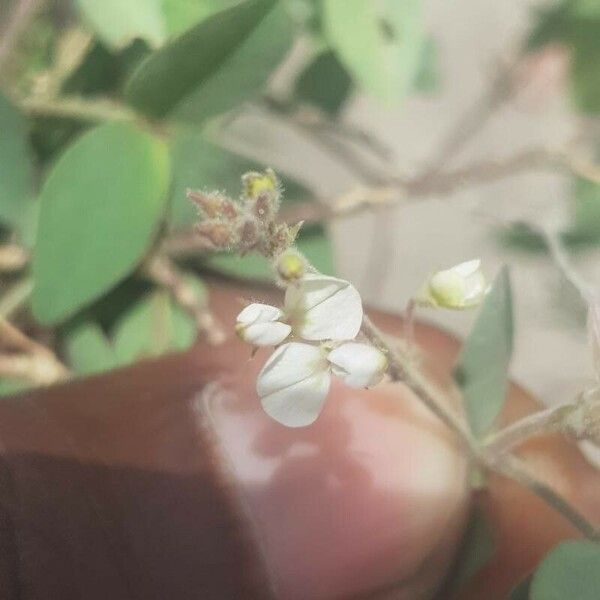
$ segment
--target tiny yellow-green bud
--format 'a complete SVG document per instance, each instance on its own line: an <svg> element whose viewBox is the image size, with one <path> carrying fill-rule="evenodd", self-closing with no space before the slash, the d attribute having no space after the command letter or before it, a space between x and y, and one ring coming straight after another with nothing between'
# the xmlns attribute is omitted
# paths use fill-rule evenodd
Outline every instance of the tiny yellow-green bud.
<svg viewBox="0 0 600 600"><path fill-rule="evenodd" d="M297 281L305 275L306 271L306 260L296 250L287 250L276 258L276 269L279 276L284 282L290 282Z"/></svg>
<svg viewBox="0 0 600 600"><path fill-rule="evenodd" d="M267 169L265 173L251 172L244 175L242 179L243 183L245 196L250 199L256 199L263 193L273 193L277 192L278 182L277 178L271 169Z"/></svg>

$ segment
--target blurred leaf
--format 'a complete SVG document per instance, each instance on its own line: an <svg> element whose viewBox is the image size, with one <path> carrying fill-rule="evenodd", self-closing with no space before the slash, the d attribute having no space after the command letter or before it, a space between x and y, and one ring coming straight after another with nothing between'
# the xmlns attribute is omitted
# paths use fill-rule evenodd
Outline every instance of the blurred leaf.
<svg viewBox="0 0 600 600"><path fill-rule="evenodd" d="M240 2L240 0L162 0L165 25L169 36L178 35L209 16L232 5Z"/></svg>
<svg viewBox="0 0 600 600"><path fill-rule="evenodd" d="M508 368L512 353L513 333L512 302L508 269L503 267L486 298L476 321L469 335L465 341L455 371L455 378L463 392L464 404L471 430L478 437L483 436L492 425L502 408L506 396Z"/></svg>
<svg viewBox="0 0 600 600"><path fill-rule="evenodd" d="M127 312L120 318L115 327L113 336L115 351L120 364L128 364L143 358L158 356L168 351L183 350L189 347L194 343L197 333L193 319L172 303L168 293L164 291L155 291L131 306Z"/></svg>
<svg viewBox="0 0 600 600"><path fill-rule="evenodd" d="M596 243L600 241L600 187L599 185L584 179L576 179L574 184L575 192L575 203L574 222L572 227L567 234L569 244L578 243Z"/></svg>
<svg viewBox="0 0 600 600"><path fill-rule="evenodd" d="M242 257L230 254L218 254L207 259L204 263L213 269L231 277L252 281L259 281L274 282L274 272L268 260L260 255L252 254ZM326 232L319 227L301 235L296 244L298 248L319 271L326 274L335 274L332 247Z"/></svg>
<svg viewBox="0 0 600 600"><path fill-rule="evenodd" d="M569 598L580 600L598 600L600 588L600 544L587 541L566 541L555 547L545 558L533 576L530 593L531 600L564 600Z"/></svg>
<svg viewBox="0 0 600 600"><path fill-rule="evenodd" d="M426 41L423 46L419 63L419 67L417 71L414 83L415 90L421 93L428 94L436 91L440 85L440 76L438 50L437 44L434 39L430 37Z"/></svg>
<svg viewBox="0 0 600 600"><path fill-rule="evenodd" d="M33 199L33 173L32 162L27 142L27 128L26 121L16 109L4 96L0 93L0 221L20 231L31 227L30 221L35 217L35 211Z"/></svg>
<svg viewBox="0 0 600 600"><path fill-rule="evenodd" d="M229 151L212 143L199 133L186 129L178 132L173 141L171 148L173 171L172 196L170 222L175 227L188 226L198 220L197 208L186 198L186 189L220 190L235 198L239 196L241 189L241 176L248 171L264 171L264 165ZM287 177L278 173L284 187L284 201L309 200L313 195L306 187Z"/></svg>
<svg viewBox="0 0 600 600"><path fill-rule="evenodd" d="M111 51L101 43L97 42L92 45L79 66L63 84L62 90L65 94L78 95L86 95L113 94L120 90L124 82L131 73L150 52L149 46L141 40L136 40L120 51Z"/></svg>
<svg viewBox="0 0 600 600"><path fill-rule="evenodd" d="M531 578L528 577L520 583L511 591L510 595L509 600L530 600L530 594Z"/></svg>
<svg viewBox="0 0 600 600"><path fill-rule="evenodd" d="M348 99L352 90L352 80L343 66L332 51L326 50L318 55L299 76L295 88L295 96L300 100L317 106L331 116L336 116Z"/></svg>
<svg viewBox="0 0 600 600"><path fill-rule="evenodd" d="M600 112L600 71L597 67L600 60L600 10L598 0L563 0L538 11L537 22L531 33L527 44L530 49L536 49L546 44L556 42L564 44L571 50L571 73L573 96L576 105L581 111L592 113Z"/></svg>
<svg viewBox="0 0 600 600"><path fill-rule="evenodd" d="M68 359L68 364L77 374L84 375L109 371L117 365L116 355L110 343L99 325L89 320L83 320L68 328L65 337L65 349Z"/></svg>
<svg viewBox="0 0 600 600"><path fill-rule="evenodd" d="M261 89L275 67L290 48L292 40L292 26L282 3L275 0L246 0L240 4L214 14L145 60L134 73L127 87L126 94L132 104L152 116L159 117L172 113L179 118L199 122L229 110Z"/></svg>
<svg viewBox="0 0 600 600"><path fill-rule="evenodd" d="M0 379L0 397L5 396L16 394L32 387L32 384L28 382L19 380L8 379Z"/></svg>
<svg viewBox="0 0 600 600"><path fill-rule="evenodd" d="M166 32L162 9L162 0L75 0L83 16L102 40L109 46L116 49L121 49L137 38L147 41L149 45L156 47L166 40Z"/></svg>
<svg viewBox="0 0 600 600"><path fill-rule="evenodd" d="M396 104L402 101L412 87L419 65L424 39L421 19L420 0L385 0L381 3L370 0L324 0L325 33L330 45L337 53L341 61L365 89L387 104Z"/></svg>
<svg viewBox="0 0 600 600"><path fill-rule="evenodd" d="M483 512L480 508L476 507L472 511L459 554L459 558L446 588L449 596L451 590L456 592L476 574L491 558L495 549L489 525Z"/></svg>
<svg viewBox="0 0 600 600"><path fill-rule="evenodd" d="M41 192L41 207L37 238L33 258L34 289L32 299L33 313L39 321L49 324L63 320L106 292L134 269L150 245L164 211L169 177L169 165L167 149L162 142L130 124L113 123L100 126L88 132L67 149L51 171Z"/></svg>

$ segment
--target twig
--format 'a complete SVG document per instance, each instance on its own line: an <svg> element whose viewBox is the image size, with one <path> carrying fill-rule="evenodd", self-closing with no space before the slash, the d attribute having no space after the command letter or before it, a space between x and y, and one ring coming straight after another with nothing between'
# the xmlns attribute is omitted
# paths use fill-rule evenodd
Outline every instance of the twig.
<svg viewBox="0 0 600 600"><path fill-rule="evenodd" d="M533 475L529 471L525 466L522 461L513 456L505 456L503 460L491 466L493 470L515 481L530 490L552 507L564 517L579 531L587 538L591 540L600 541L600 532L589 520L545 483L539 480Z"/></svg>
<svg viewBox="0 0 600 600"><path fill-rule="evenodd" d="M445 396L437 390L417 368L412 365L410 360L406 360L386 342L385 336L372 322L369 317L364 315L361 330L368 339L387 356L389 366L388 372L393 381L404 383L408 388L412 390L425 405L464 442L469 450L476 453L475 443L464 421L456 414L447 408L447 401Z"/></svg>
<svg viewBox="0 0 600 600"><path fill-rule="evenodd" d="M31 97L17 101L23 111L31 115L53 116L60 117L68 117L91 122L101 122L115 120L121 120L132 121L138 119L138 115L131 109L121 104L108 100L87 100L76 97L67 97L55 99L44 97Z"/></svg>
<svg viewBox="0 0 600 600"><path fill-rule="evenodd" d="M7 272L18 271L24 268L29 258L29 253L19 245L15 244L7 244L0 246L0 272Z"/></svg>
<svg viewBox="0 0 600 600"><path fill-rule="evenodd" d="M28 277L17 282L7 291L0 298L0 319L8 319L29 297L33 289L33 281Z"/></svg>
<svg viewBox="0 0 600 600"><path fill-rule="evenodd" d="M565 417L574 410L578 408L578 404L569 403L539 411L520 419L489 437L484 443L486 455L494 460L510 452L523 443L535 436L553 432L562 431L565 427Z"/></svg>
<svg viewBox="0 0 600 600"><path fill-rule="evenodd" d="M21 35L25 30L37 11L43 6L45 0L16 0L14 7L5 27L0 34L0 72L12 54L18 42Z"/></svg>
<svg viewBox="0 0 600 600"><path fill-rule="evenodd" d="M4 376L10 377L14 376L31 381L38 384L50 384L65 379L69 376L69 371L58 359L51 350L26 335L5 319L0 318L0 340L9 348L21 351L23 355L1 355L5 371L0 373Z"/></svg>
<svg viewBox="0 0 600 600"><path fill-rule="evenodd" d="M144 269L151 279L168 290L176 303L180 306L195 320L199 331L206 336L207 341L211 344L220 344L226 339L222 328L209 310L205 302L199 299L196 292L186 279L185 274L165 255L156 255L147 262Z"/></svg>

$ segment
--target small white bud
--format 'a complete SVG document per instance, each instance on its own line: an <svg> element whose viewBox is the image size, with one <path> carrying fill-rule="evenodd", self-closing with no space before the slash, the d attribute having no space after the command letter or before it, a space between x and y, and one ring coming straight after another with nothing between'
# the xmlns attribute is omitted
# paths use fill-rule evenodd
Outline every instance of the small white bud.
<svg viewBox="0 0 600 600"><path fill-rule="evenodd" d="M477 306L481 303L490 289L481 270L481 262L478 258L455 266L449 269L440 271L431 276L424 288L415 298L416 305L447 308L457 310L465 309Z"/></svg>
<svg viewBox="0 0 600 600"><path fill-rule="evenodd" d="M255 346L272 346L277 345L284 341L289 335L291 331L291 326L278 320L283 316L282 310L269 305L254 303L243 309L237 317L236 332L241 339Z"/></svg>
<svg viewBox="0 0 600 600"><path fill-rule="evenodd" d="M379 350L372 345L354 342L348 342L339 346L330 352L327 357L332 366L333 374L342 379L347 385L357 388L366 388L374 386L381 381L388 367L387 357Z"/></svg>

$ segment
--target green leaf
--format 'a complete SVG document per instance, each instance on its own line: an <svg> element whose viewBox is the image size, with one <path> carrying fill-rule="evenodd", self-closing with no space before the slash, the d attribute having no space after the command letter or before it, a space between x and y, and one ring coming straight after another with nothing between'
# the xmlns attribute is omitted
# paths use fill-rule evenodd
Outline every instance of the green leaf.
<svg viewBox="0 0 600 600"><path fill-rule="evenodd" d="M268 260L260 255L252 254L242 257L226 253L213 256L204 261L205 265L228 276L244 280L274 282L274 272ZM319 271L325 274L334 274L334 264L331 243L325 231L319 227L301 235L296 244L298 248Z"/></svg>
<svg viewBox="0 0 600 600"><path fill-rule="evenodd" d="M509 600L530 600L530 593L531 579L532 578L528 577L518 584L510 593Z"/></svg>
<svg viewBox="0 0 600 600"><path fill-rule="evenodd" d="M157 47L166 40L166 30L163 15L162 0L92 0L76 0L79 9L85 19L104 42L109 46L116 49L121 49L137 38L145 40L149 45Z"/></svg>
<svg viewBox="0 0 600 600"><path fill-rule="evenodd" d="M105 293L134 269L143 257L152 241L164 212L169 180L169 164L167 148L161 141L130 124L112 123L92 129L68 148L51 171L42 189L40 218L33 258L34 287L32 301L33 313L41 323L51 324L62 321Z"/></svg>
<svg viewBox="0 0 600 600"><path fill-rule="evenodd" d="M414 89L420 93L429 94L436 91L439 87L441 78L440 74L438 52L437 44L433 38L428 38L423 46L420 60L414 83Z"/></svg>
<svg viewBox="0 0 600 600"><path fill-rule="evenodd" d="M465 342L455 370L455 378L463 392L464 404L471 429L476 436L480 437L491 427L502 408L506 394L508 369L512 353L513 333L512 300L508 269L503 267L485 300L475 324Z"/></svg>
<svg viewBox="0 0 600 600"><path fill-rule="evenodd" d="M343 66L333 52L326 50L318 55L299 76L295 88L295 96L300 100L317 106L331 116L336 116L349 98L352 88L352 80Z"/></svg>
<svg viewBox="0 0 600 600"><path fill-rule="evenodd" d="M209 16L234 4L239 2L239 0L162 0L165 25L169 36L180 34Z"/></svg>
<svg viewBox="0 0 600 600"><path fill-rule="evenodd" d="M3 224L13 227L21 232L31 227L30 221L35 217L33 198L33 175L32 162L27 142L27 126L25 120L12 104L0 93L0 220Z"/></svg>
<svg viewBox="0 0 600 600"><path fill-rule="evenodd" d="M229 151L210 142L201 134L186 129L178 132L173 141L171 149L173 176L170 222L174 228L188 226L198 220L197 208L186 198L186 189L220 190L235 198L239 195L241 188L241 176L248 171L262 171L266 166ZM278 173L284 188L284 201L307 200L314 196L305 186L290 178Z"/></svg>
<svg viewBox="0 0 600 600"><path fill-rule="evenodd" d="M292 40L292 25L282 3L275 0L248 0L213 15L147 58L134 73L127 86L126 94L130 102L139 109L155 117L171 114L181 119L199 122L229 110L259 91L264 85L273 70L290 48Z"/></svg>
<svg viewBox="0 0 600 600"><path fill-rule="evenodd" d="M545 558L533 577L530 594L531 600L563 600L571 598L575 600L598 600L600 588L600 544L587 541L566 541L554 548Z"/></svg>
<svg viewBox="0 0 600 600"><path fill-rule="evenodd" d="M577 178L574 183L575 199L574 221L573 225L566 234L569 244L578 243L582 244L589 243L596 243L600 241L600 185L594 183L583 179Z"/></svg>
<svg viewBox="0 0 600 600"><path fill-rule="evenodd" d="M108 371L117 365L116 355L110 343L99 325L89 320L83 320L68 328L64 343L69 365L80 375L86 375Z"/></svg>
<svg viewBox="0 0 600 600"><path fill-rule="evenodd" d="M418 70L424 41L424 37L421 20L420 0L385 0L381 2L375 2L371 0L324 0L325 32L330 45L338 55L341 61L359 83L368 91L387 104L396 104L402 101L411 89Z"/></svg>
<svg viewBox="0 0 600 600"><path fill-rule="evenodd" d="M115 350L119 364L129 364L143 358L158 356L168 351L183 350L191 346L196 339L197 331L193 319L185 313L178 306L174 306L167 292L163 291L156 291L146 296L141 300L134 304L130 308L119 320L115 326L113 339Z"/></svg>
<svg viewBox="0 0 600 600"><path fill-rule="evenodd" d="M477 507L472 511L462 545L458 560L447 587L447 591L450 596L450 590L457 591L473 577L491 558L494 552L495 546L491 534L488 523L482 510Z"/></svg>

